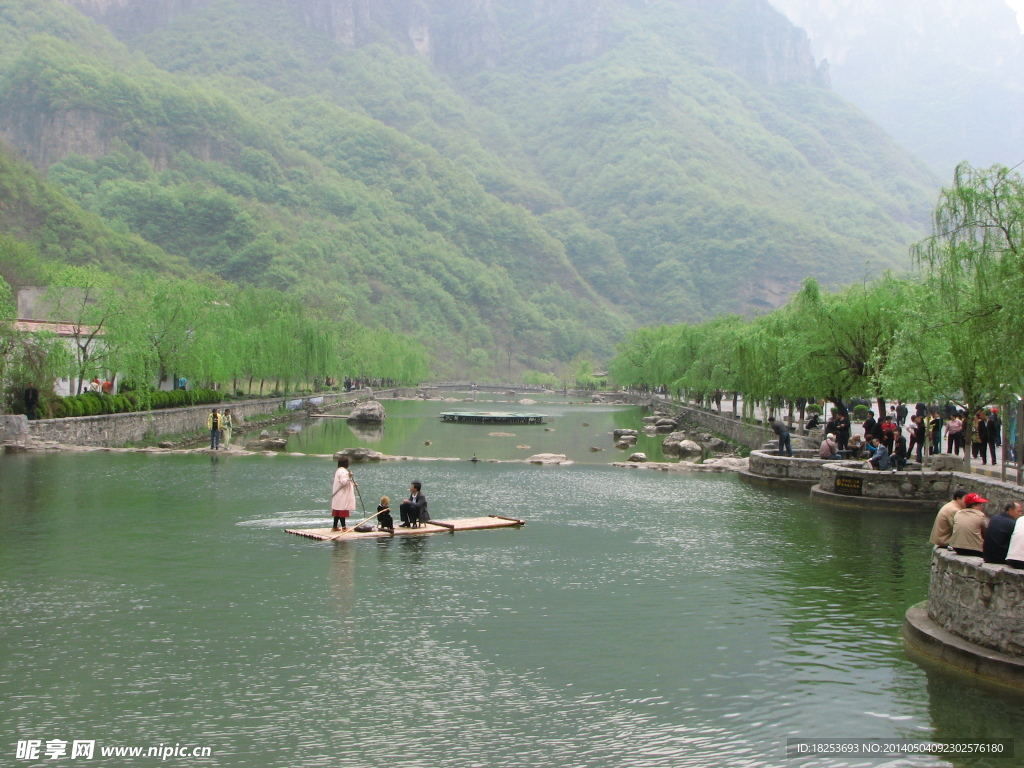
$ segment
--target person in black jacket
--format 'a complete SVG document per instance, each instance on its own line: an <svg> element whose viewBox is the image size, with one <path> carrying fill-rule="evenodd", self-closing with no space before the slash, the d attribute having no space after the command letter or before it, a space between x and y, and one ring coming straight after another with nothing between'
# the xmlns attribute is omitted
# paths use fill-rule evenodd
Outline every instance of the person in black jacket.
<svg viewBox="0 0 1024 768"><path fill-rule="evenodd" d="M997 464L997 455L996 448L1001 446L1001 433L1002 423L997 408L992 408L988 420L987 429L988 447L990 451L993 465Z"/></svg>
<svg viewBox="0 0 1024 768"><path fill-rule="evenodd" d="M416 528L430 520L427 508L427 500L421 489L422 485L420 481L412 481L410 488L410 497L400 504L400 514L401 522L399 527L405 527Z"/></svg>
<svg viewBox="0 0 1024 768"><path fill-rule="evenodd" d="M28 420L38 420L38 414L39 392L34 383L30 383L24 392L24 398L26 413Z"/></svg>
<svg viewBox="0 0 1024 768"><path fill-rule="evenodd" d="M990 519L984 537L983 553L985 562L998 564L1006 562L1006 558L1011 538L1018 519L1022 513L1022 506L1020 502L1007 502L1003 511Z"/></svg>

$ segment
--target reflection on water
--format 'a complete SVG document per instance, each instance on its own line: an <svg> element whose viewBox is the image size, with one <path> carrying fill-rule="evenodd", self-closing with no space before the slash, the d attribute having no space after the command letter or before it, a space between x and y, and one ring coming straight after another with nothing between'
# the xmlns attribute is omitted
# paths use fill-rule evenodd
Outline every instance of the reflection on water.
<svg viewBox="0 0 1024 768"><path fill-rule="evenodd" d="M528 519L525 528L321 544L282 533L290 526L325 526L333 461L318 458L130 455L7 456L0 459L0 716L9 744L19 739L94 738L102 744L188 743L211 746L215 766L433 766L448 768L495 765L666 768L698 766L864 765L854 760L788 760L786 738L971 738L1024 735L1019 697L923 669L905 657L898 636L904 610L927 594L930 517L859 513L814 506L804 493L772 493L726 476L682 476L579 465L562 468L467 462L384 463L357 468L364 498L402 497L413 475L423 480L435 518L499 514ZM936 765L931 758L911 758L888 765Z"/></svg>
<svg viewBox="0 0 1024 768"><path fill-rule="evenodd" d="M385 429L383 425L379 425L360 423L346 423L349 429L358 441L362 443L376 443L383 440L385 433Z"/></svg>

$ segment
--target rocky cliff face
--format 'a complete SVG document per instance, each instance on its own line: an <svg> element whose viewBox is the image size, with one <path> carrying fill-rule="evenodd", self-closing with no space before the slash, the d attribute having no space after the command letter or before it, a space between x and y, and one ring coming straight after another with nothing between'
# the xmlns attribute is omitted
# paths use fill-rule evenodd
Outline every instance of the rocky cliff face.
<svg viewBox="0 0 1024 768"><path fill-rule="evenodd" d="M97 156L106 154L112 140L116 135L116 127L109 124L104 116L92 111L75 109L53 113L10 111L0 125L0 139L17 150L27 160L38 168L45 169L70 154Z"/></svg>
<svg viewBox="0 0 1024 768"><path fill-rule="evenodd" d="M725 7L717 0L246 0L254 5L287 3L307 26L348 48L384 41L403 51L427 58L444 68L461 71L497 67L509 60L524 43L529 47L532 65L556 67L597 57L626 34L618 22L657 4L676 4L709 16L726 15L731 19L721 40L713 41L719 63L755 81L773 85L791 83L828 85L827 70L816 65L806 36L764 0L748 0ZM214 1L210 0L64 0L123 35L145 34L168 24L176 17Z"/></svg>
<svg viewBox="0 0 1024 768"><path fill-rule="evenodd" d="M209 3L212 0L61 0L66 4L74 6L119 33L138 34L149 32L167 25L177 16Z"/></svg>
<svg viewBox="0 0 1024 768"><path fill-rule="evenodd" d="M826 87L830 86L828 62L817 64L806 32L794 26L786 17L764 2L753 3L741 22L733 26L734 36L728 42L732 49L728 49L731 61L721 62L752 80L770 85L800 84Z"/></svg>

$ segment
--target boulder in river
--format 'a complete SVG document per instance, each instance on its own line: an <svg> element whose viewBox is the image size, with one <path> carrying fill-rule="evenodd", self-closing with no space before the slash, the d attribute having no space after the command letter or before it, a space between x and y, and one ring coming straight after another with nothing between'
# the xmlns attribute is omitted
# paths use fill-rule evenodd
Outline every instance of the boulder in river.
<svg viewBox="0 0 1024 768"><path fill-rule="evenodd" d="M362 402L353 409L348 418L349 422L364 423L383 423L386 418L386 413L384 407L379 401L372 400Z"/></svg>
<svg viewBox="0 0 1024 768"><path fill-rule="evenodd" d="M678 456L682 457L697 456L703 455L703 447L698 443L689 439L685 433L681 432L673 432L667 435L663 441L662 449L665 456Z"/></svg>
<svg viewBox="0 0 1024 768"><path fill-rule="evenodd" d="M353 448L347 448L335 453L333 457L335 461L346 455L352 463L362 462L379 461L384 457L382 453L366 448L357 447Z"/></svg>
<svg viewBox="0 0 1024 768"><path fill-rule="evenodd" d="M572 464L573 462L567 459L566 455L560 454L543 453L534 455L525 460L529 463L543 465L563 465Z"/></svg>

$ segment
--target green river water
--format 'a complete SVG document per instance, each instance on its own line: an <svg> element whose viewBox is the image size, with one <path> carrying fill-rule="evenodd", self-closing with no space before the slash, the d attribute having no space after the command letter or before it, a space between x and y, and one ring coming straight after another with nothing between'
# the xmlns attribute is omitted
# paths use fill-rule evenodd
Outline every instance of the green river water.
<svg viewBox="0 0 1024 768"><path fill-rule="evenodd" d="M2 456L0 466L0 765L460 767L483 766L634 767L844 765L1016 765L1024 762L1024 740L1017 739L1018 758L943 763L924 757L885 760L787 758L787 738L1016 738L1024 735L1023 698L907 659L898 634L905 609L927 597L930 516L860 513L813 505L805 492L774 492L747 485L733 475L688 475L612 468L611 428L639 426L639 409L558 404L530 406L550 414L548 427L439 425L439 410L478 410L449 404L389 402L386 432L364 443L342 421L303 423L290 448L324 453L360 443L391 454L510 459L542 451L567 453L579 462L566 468L483 462L403 461L353 467L368 509L385 493L399 498L411 479L422 479L435 519L493 513L526 518L525 528L370 541L322 543L284 534L285 527L324 526L333 462L323 458L88 453ZM18 741L95 740L95 758L17 759ZM211 757L100 757L101 747L210 747Z"/></svg>

